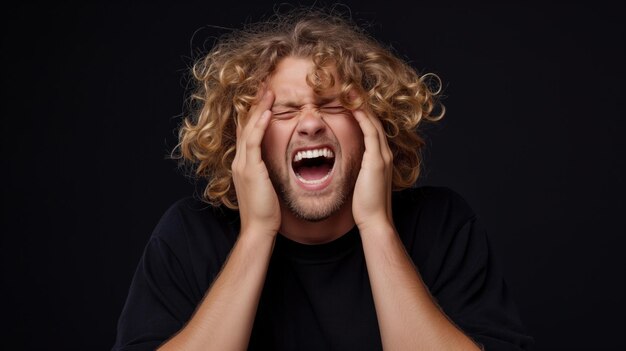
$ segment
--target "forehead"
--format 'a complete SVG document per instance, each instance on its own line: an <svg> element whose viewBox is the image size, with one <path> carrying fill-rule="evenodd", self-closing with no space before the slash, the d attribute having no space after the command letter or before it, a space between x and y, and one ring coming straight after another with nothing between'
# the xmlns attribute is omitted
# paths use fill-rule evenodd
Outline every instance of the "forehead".
<svg viewBox="0 0 626 351"><path fill-rule="evenodd" d="M336 97L340 90L340 86L335 68L331 66L330 71L335 80L335 84L331 87L323 91L320 95L315 93L312 87L307 84L307 76L314 72L314 64L311 59L307 58L291 57L286 57L279 62L268 81L268 88L272 90L276 97L274 104L300 104L313 103L319 100L326 100Z"/></svg>

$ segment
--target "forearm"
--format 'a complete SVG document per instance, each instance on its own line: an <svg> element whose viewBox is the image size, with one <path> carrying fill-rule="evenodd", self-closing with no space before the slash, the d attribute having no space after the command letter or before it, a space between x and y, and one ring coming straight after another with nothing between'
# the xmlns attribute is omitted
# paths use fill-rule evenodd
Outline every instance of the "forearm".
<svg viewBox="0 0 626 351"><path fill-rule="evenodd" d="M181 331L158 349L160 350L245 350L248 344L260 296L263 286L274 243L274 238L268 235L249 235L242 233L233 248L224 266L203 300L197 308L192 318Z"/></svg>
<svg viewBox="0 0 626 351"><path fill-rule="evenodd" d="M382 226L370 232L361 232L362 239L370 281L384 349L391 350L480 350L476 344L452 323L434 301L428 289L421 279L397 234L391 226Z"/></svg>

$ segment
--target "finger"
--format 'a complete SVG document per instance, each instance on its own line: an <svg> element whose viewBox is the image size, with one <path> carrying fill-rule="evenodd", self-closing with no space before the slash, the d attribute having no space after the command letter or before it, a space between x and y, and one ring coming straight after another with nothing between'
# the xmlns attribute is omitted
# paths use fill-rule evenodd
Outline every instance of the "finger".
<svg viewBox="0 0 626 351"><path fill-rule="evenodd" d="M272 92L268 90L265 90L261 99L258 103L252 106L248 113L247 120L243 128L242 135L243 140L247 140L249 134L256 124L258 120L264 111L271 109L274 100L274 96Z"/></svg>
<svg viewBox="0 0 626 351"><path fill-rule="evenodd" d="M263 85L258 88L255 98L255 103L252 104L249 109L242 124L245 126L250 120L251 116L253 116L257 111L258 113L258 107L267 92L265 85Z"/></svg>
<svg viewBox="0 0 626 351"><path fill-rule="evenodd" d="M242 128L241 123L242 122L238 121L236 123L236 130L235 151L235 155L231 164L231 171L235 171L236 168L240 161L241 155L241 151L240 153L242 141L241 143Z"/></svg>
<svg viewBox="0 0 626 351"><path fill-rule="evenodd" d="M242 138L242 132L243 128L242 126L242 122L238 119L236 122L236 148L237 150L240 149L240 146Z"/></svg>
<svg viewBox="0 0 626 351"><path fill-rule="evenodd" d="M386 134L380 120L371 110L368 106L362 104L362 107L358 109L364 112L368 119L373 123L376 128L378 132L379 140L379 146L381 153L382 157L386 164L390 163L392 159L392 154L388 144ZM360 98L358 93L355 89L351 89L348 94L350 101L354 102Z"/></svg>
<svg viewBox="0 0 626 351"><path fill-rule="evenodd" d="M251 119L255 116L259 116L266 110L271 109L274 99L273 91L272 93L268 88L262 87L258 91L256 103L252 105L247 115L247 120L245 124L254 123Z"/></svg>
<svg viewBox="0 0 626 351"><path fill-rule="evenodd" d="M365 150L382 157L380 146L380 139L378 131L372 121L362 109L358 109L353 111L353 115L359 124L364 136Z"/></svg>
<svg viewBox="0 0 626 351"><path fill-rule="evenodd" d="M261 143L270 120L272 114L270 110L265 110L260 116L246 141L246 160L253 162L262 162L261 153Z"/></svg>
<svg viewBox="0 0 626 351"><path fill-rule="evenodd" d="M246 163L246 145L250 135L251 134L263 112L270 109L274 100L274 94L270 91L263 88L263 95L258 104L253 105L248 113L247 120L244 127L240 125L241 130L237 142L238 149L241 150L240 154L240 162Z"/></svg>
<svg viewBox="0 0 626 351"><path fill-rule="evenodd" d="M352 88L348 93L348 96L350 103L354 104L362 101L360 96L356 89Z"/></svg>
<svg viewBox="0 0 626 351"><path fill-rule="evenodd" d="M246 156L246 160L253 162L262 162L261 153L261 144L270 120L272 113L270 110L273 104L275 96L269 89L264 94L262 99L256 107L259 112L248 124L248 132L245 138Z"/></svg>
<svg viewBox="0 0 626 351"><path fill-rule="evenodd" d="M264 94L261 100L258 105L259 111L259 113L262 113L267 110L271 110L272 107L274 102L275 97L274 93L270 90L266 89Z"/></svg>
<svg viewBox="0 0 626 351"><path fill-rule="evenodd" d="M391 199L391 193L393 178L394 167L393 160L393 156L387 140L386 134L384 130L380 121L378 121L377 125L377 129L379 133L381 148L381 153L384 161L385 167L385 178L388 189L388 197L387 202L389 206L388 209L388 214L391 215L390 209Z"/></svg>
<svg viewBox="0 0 626 351"><path fill-rule="evenodd" d="M379 142L381 150L381 154L384 160L387 165L391 164L392 160L392 154L383 125L381 120L374 115L369 112L368 116L377 129L379 137Z"/></svg>
<svg viewBox="0 0 626 351"><path fill-rule="evenodd" d="M236 135L237 141L240 140L241 135L242 131L242 125L241 121L237 120L236 123Z"/></svg>

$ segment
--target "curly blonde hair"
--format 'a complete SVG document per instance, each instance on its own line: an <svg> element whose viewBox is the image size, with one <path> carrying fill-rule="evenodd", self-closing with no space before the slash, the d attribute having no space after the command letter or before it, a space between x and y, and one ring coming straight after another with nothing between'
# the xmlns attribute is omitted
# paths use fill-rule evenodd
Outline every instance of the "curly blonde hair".
<svg viewBox="0 0 626 351"><path fill-rule="evenodd" d="M189 101L189 115L183 121L179 130L179 142L172 152L172 156L190 169L195 177L208 181L202 199L215 206L223 205L237 210L237 201L231 170L236 144L236 125L245 118L250 107L256 102L258 89L282 59L289 56L311 58L315 68L308 76L307 83L318 93L336 83L330 69L335 68L341 85L340 101L344 107L352 109L365 105L382 120L393 156L393 190L411 187L418 178L422 158L420 152L425 143L416 128L422 120L436 121L442 117L446 109L435 99L440 92L441 83L435 74L420 75L406 63L369 36L360 28L342 16L326 12L306 10L274 15L271 20L251 25L223 36L208 54L196 61L191 70L196 85ZM357 91L359 98L351 100L348 95L351 90ZM435 89L430 86L431 77L438 83Z"/></svg>

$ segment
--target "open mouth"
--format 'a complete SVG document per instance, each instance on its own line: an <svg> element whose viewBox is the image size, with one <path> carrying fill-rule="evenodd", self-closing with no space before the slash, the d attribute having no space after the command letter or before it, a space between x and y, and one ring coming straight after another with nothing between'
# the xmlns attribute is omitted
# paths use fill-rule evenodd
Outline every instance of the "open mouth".
<svg viewBox="0 0 626 351"><path fill-rule="evenodd" d="M305 184L320 184L326 180L332 172L334 166L335 158L334 152L329 147L322 147L320 148L297 151L294 155L292 161L292 168L298 180Z"/></svg>

